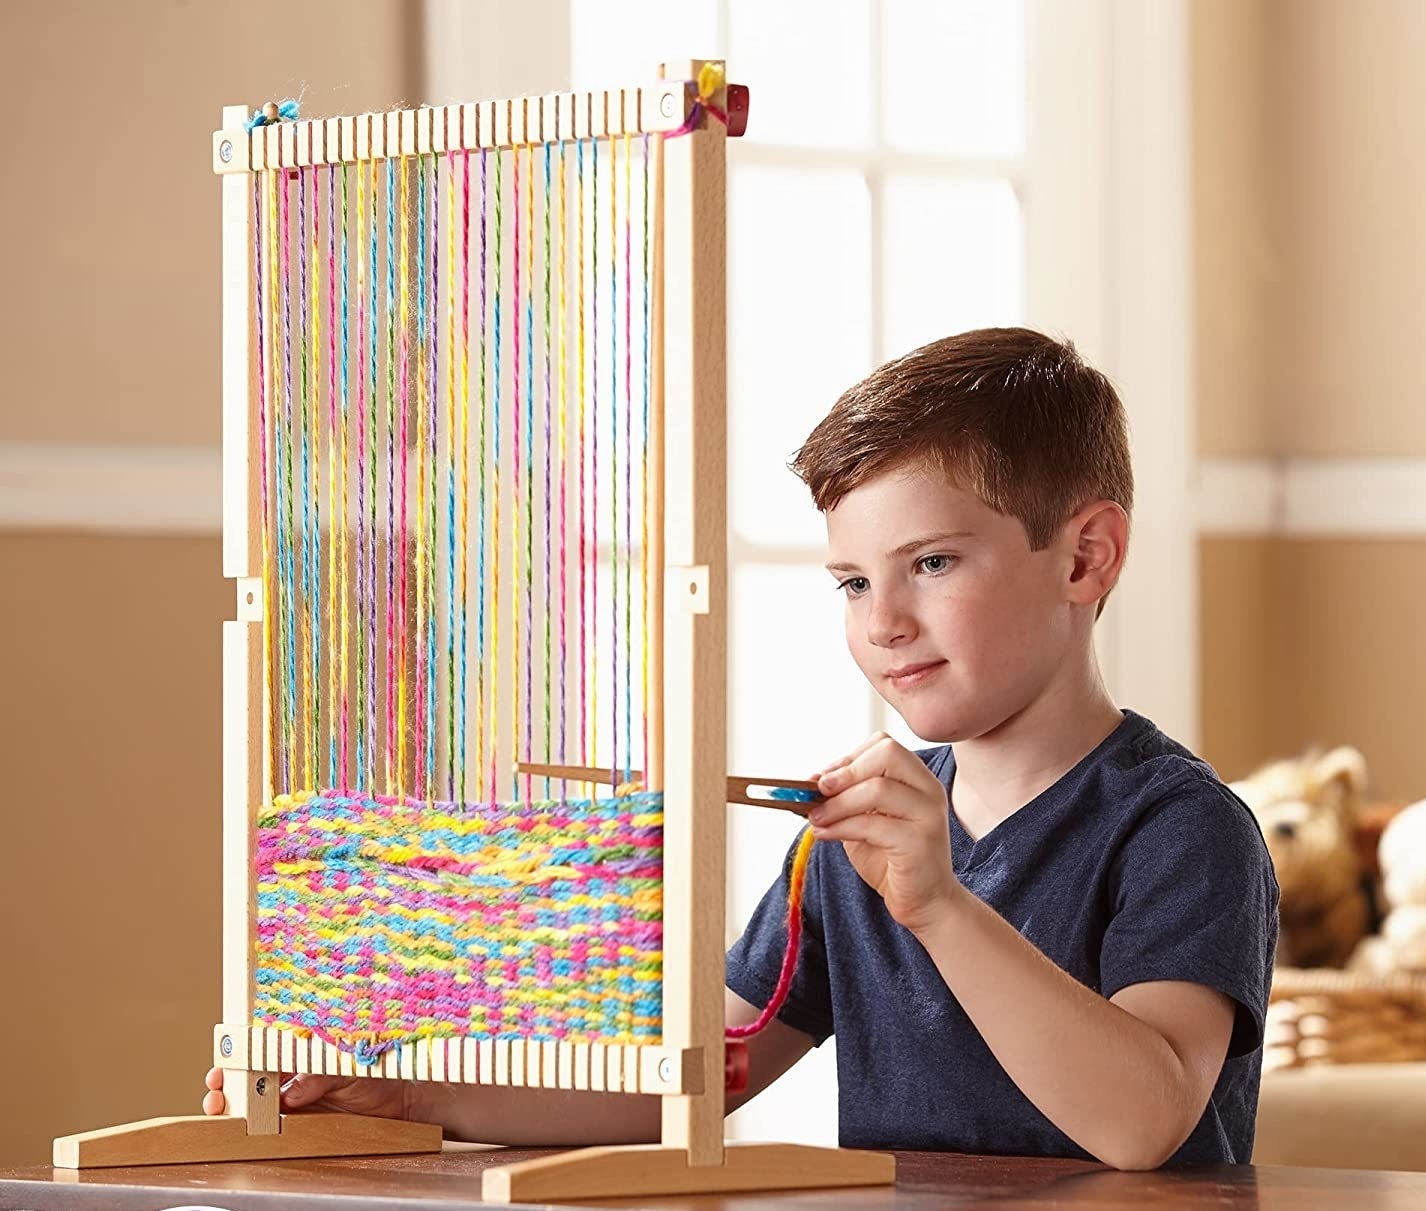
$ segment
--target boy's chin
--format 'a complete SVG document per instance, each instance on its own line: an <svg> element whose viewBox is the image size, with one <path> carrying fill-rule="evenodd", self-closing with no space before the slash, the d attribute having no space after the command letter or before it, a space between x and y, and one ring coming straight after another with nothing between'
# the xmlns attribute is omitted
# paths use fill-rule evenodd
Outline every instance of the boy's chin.
<svg viewBox="0 0 1426 1211"><path fill-rule="evenodd" d="M966 738L968 732L963 721L945 711L901 709L895 703L891 704L906 726L917 739L929 745L951 744Z"/></svg>

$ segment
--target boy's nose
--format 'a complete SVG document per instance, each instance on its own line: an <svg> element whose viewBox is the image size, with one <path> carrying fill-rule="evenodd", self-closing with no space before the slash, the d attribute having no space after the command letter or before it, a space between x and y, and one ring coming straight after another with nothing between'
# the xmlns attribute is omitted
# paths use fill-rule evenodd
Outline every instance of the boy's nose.
<svg viewBox="0 0 1426 1211"><path fill-rule="evenodd" d="M914 622L908 613L898 608L894 602L874 605L868 620L868 639L874 646L890 647L913 637L915 632Z"/></svg>

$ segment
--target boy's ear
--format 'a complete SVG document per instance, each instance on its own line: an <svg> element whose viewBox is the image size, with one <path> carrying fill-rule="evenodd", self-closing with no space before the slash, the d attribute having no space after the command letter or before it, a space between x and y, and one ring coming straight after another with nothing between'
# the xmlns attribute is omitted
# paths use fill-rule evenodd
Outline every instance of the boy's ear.
<svg viewBox="0 0 1426 1211"><path fill-rule="evenodd" d="M1068 586L1070 598L1074 603L1088 605L1099 601L1113 589L1121 574L1127 550L1129 527L1127 515L1121 506L1111 501L1097 501L1085 506L1066 525L1066 537L1073 550L1073 564Z"/></svg>

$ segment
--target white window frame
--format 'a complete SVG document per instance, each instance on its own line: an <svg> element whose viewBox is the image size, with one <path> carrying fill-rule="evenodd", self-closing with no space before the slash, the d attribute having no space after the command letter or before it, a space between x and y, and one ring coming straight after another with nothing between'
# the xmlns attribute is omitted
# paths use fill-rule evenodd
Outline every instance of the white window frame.
<svg viewBox="0 0 1426 1211"><path fill-rule="evenodd" d="M878 113L870 146L859 150L780 147L746 139L737 148L734 166L862 170L871 185L872 365L884 362L881 252L881 184L889 174L908 170L946 180L1009 179L1021 199L1024 223L1024 323L1072 338L1085 357L1115 378L1130 412L1136 466L1140 468L1133 549L1128 571L1098 629L1101 655L1111 691L1190 745L1197 740L1197 583L1191 488L1195 471L1191 345L1186 0L1026 0L1027 148L1018 160L925 157L895 151L882 145ZM568 76L568 4L548 0L515 10L492 29L494 6L427 0L427 90L432 98L539 91ZM829 1142L835 1140L836 1098L830 1047L731 1119L730 1134ZM760 564L821 566L822 550L759 542L734 534L729 545L730 572ZM745 920L765 882L739 883L740 816L730 820L730 922ZM717 0L717 35L710 47L670 47L667 56L720 53L728 44L728 0ZM867 688L867 727L886 722L885 713ZM875 82L882 75L879 20L871 31Z"/></svg>
<svg viewBox="0 0 1426 1211"><path fill-rule="evenodd" d="M738 148L737 165L863 171L871 194L873 365L895 353L883 346L881 186L890 174L908 170L946 180L1010 179L1021 201L1024 227L1024 323L1074 339L1082 354L1116 380L1130 414L1135 465L1140 468L1131 559L1123 581L1099 625L1098 644L1110 691L1191 746L1198 734L1197 572L1191 491L1195 461L1192 370L1187 18L1184 0L1082 0L1070 6L1051 0L1026 0L1027 147L1017 161L906 155L884 146L877 98L873 98L873 141L864 149L788 148L749 142ZM801 1065L731 1120L732 1135L835 1141L835 1075L830 1055ZM822 550L758 543L734 533L730 545L731 574L748 564L821 565ZM738 884L741 822L735 816L730 826L730 923L745 919L763 888ZM868 720L874 725L888 724L888 712L868 687ZM879 44L872 48L876 85L883 71ZM727 4L722 0L721 30L727 32Z"/></svg>

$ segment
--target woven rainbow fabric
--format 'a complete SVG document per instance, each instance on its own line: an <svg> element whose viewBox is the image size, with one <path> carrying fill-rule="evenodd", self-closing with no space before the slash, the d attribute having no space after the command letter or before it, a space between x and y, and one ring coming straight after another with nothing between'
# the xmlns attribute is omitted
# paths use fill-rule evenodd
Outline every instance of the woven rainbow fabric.
<svg viewBox="0 0 1426 1211"><path fill-rule="evenodd" d="M282 795L258 816L255 1022L306 1030L368 1061L394 1045L426 1037L475 1036L543 1041L657 1043L661 1033L663 796L640 793L594 800L459 805L326 792Z"/></svg>

